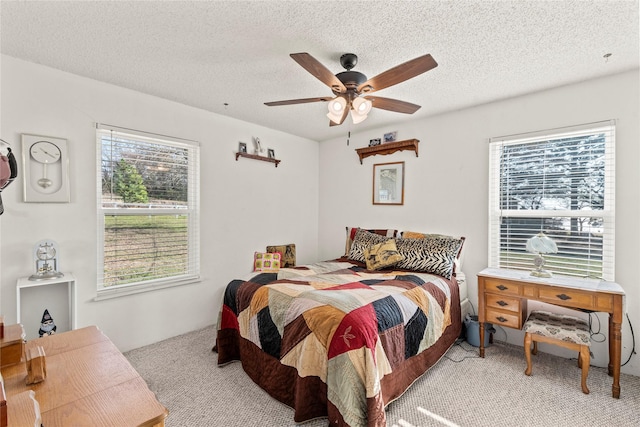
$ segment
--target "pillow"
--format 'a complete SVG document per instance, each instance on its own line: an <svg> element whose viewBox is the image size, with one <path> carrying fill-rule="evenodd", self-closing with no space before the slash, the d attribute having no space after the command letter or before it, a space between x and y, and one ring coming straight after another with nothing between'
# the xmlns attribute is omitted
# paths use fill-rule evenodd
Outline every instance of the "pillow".
<svg viewBox="0 0 640 427"><path fill-rule="evenodd" d="M396 245L395 240L391 239L384 242L377 244L365 249L364 255L368 271L369 270L379 270L385 267L391 266L404 259L404 258L398 251Z"/></svg>
<svg viewBox="0 0 640 427"><path fill-rule="evenodd" d="M425 237L420 239L400 238L396 239L396 243L399 253L405 258L396 264L396 267L414 271L432 273L450 279L453 273L455 260L463 243L463 239L456 238L448 236L432 235L425 235Z"/></svg>
<svg viewBox="0 0 640 427"><path fill-rule="evenodd" d="M254 272L276 272L280 269L281 261L281 253L271 253L255 252L254 257Z"/></svg>
<svg viewBox="0 0 640 427"><path fill-rule="evenodd" d="M287 245L282 245L266 246L266 253L281 253L281 268L294 267L296 264L296 251L295 244L285 244Z"/></svg>
<svg viewBox="0 0 640 427"><path fill-rule="evenodd" d="M369 232L363 229L358 228L356 232L348 254L348 259L365 263L365 250L374 245L380 243L393 239L392 237L388 237Z"/></svg>
<svg viewBox="0 0 640 427"><path fill-rule="evenodd" d="M424 238L428 236L437 237L447 237L454 238L456 237L438 234L431 234L421 233L409 231L404 231L400 233L402 238L414 238L418 239ZM462 260L461 256L464 243L466 237L459 237L459 239L463 241L458 252L455 259L454 266L454 273L461 269Z"/></svg>
<svg viewBox="0 0 640 427"><path fill-rule="evenodd" d="M404 238L424 238L426 235L427 234L409 231L404 231L401 233L401 237Z"/></svg>
<svg viewBox="0 0 640 427"><path fill-rule="evenodd" d="M348 256L350 251L351 246L356 233L359 228L357 227L346 227L346 235L345 256ZM367 229L366 231L383 236L390 237L396 237L398 233L398 230L392 229Z"/></svg>

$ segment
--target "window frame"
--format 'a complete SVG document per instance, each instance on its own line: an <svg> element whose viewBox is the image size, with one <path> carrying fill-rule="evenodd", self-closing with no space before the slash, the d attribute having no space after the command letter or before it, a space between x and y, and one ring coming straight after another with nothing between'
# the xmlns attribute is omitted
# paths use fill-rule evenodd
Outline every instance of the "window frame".
<svg viewBox="0 0 640 427"><path fill-rule="evenodd" d="M96 184L98 236L97 286L97 295L94 300L106 299L145 292L193 283L200 281L200 143L195 141L115 126L96 123L96 158L97 180ZM105 257L104 253L105 237L105 218L112 215L119 216L163 216L176 214L176 208L146 208L138 207L134 209L111 207L103 207L102 192L102 137L106 134L112 134L143 143L149 143L186 149L189 153L188 170L188 194L186 208L179 209L179 213L187 216L187 273L155 279L111 286L104 286Z"/></svg>
<svg viewBox="0 0 640 427"><path fill-rule="evenodd" d="M489 267L501 268L501 264L503 248L502 243L505 238L502 233L501 226L503 218L537 218L541 219L556 218L602 218L602 260L601 279L611 281L615 280L615 120L611 120L580 125L515 135L493 138L489 139L489 168L488 259ZM540 144L546 141L556 141L564 138L591 135L605 133L604 186L604 201L602 210L586 210L519 209L502 209L501 178L500 174L503 168L501 161L503 147L518 144ZM577 274L561 273L556 274L579 276ZM502 268L520 269L512 266ZM544 267L555 273L548 265ZM583 277L588 275L585 270ZM534 268L532 263L530 269Z"/></svg>

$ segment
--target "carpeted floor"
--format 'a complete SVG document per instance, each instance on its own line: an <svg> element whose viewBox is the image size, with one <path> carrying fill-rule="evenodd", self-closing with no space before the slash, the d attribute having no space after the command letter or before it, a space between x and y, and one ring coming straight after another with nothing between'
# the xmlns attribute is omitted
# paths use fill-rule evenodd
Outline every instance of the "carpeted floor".
<svg viewBox="0 0 640 427"><path fill-rule="evenodd" d="M611 379L603 368L592 367L589 372L588 384L591 393L585 396L580 389L580 372L576 362L543 353L533 356L533 376L523 375L526 364L521 347L498 343L486 348L486 359L477 358L477 348L463 342L452 347L443 359L422 377L400 398L387 407L387 425L400 427L427 426L627 426L640 425L640 377L623 374L621 378L621 399L611 398ZM271 398L248 378L239 362L217 367L217 354L211 351L216 333L213 326L124 353L169 411L166 427L207 426L295 426L293 410ZM325 418L304 423L305 427L327 426Z"/></svg>

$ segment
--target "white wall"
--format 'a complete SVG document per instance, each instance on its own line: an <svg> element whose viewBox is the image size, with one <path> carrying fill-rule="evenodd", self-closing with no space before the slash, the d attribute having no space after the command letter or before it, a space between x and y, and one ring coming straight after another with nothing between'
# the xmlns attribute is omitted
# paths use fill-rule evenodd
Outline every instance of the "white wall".
<svg viewBox="0 0 640 427"><path fill-rule="evenodd" d="M477 273L488 264L488 138L616 118L616 280L625 288L628 314L640 341L640 221L639 72L630 72L515 98L372 131L354 134L352 130L350 147L343 138L321 142L320 151L320 195L319 256L324 259L334 257L344 251L345 226L356 226L445 233L466 236L463 269L467 275L472 303L477 307ZM372 206L372 164L405 161L405 204L401 206ZM368 145L369 139L382 137L388 131L398 131L398 140L416 138L420 140L418 158L411 152L406 151L386 156L367 157L361 166L354 149ZM608 355L606 343L593 345L596 365L606 366ZM623 363L631 352L631 332L625 318L623 328ZM622 371L639 375L640 359L636 355ZM522 346L523 333L509 330L508 341ZM606 315L598 315L602 322L602 332L607 336Z"/></svg>
<svg viewBox="0 0 640 427"><path fill-rule="evenodd" d="M488 138L608 119L617 119L616 279L627 292L627 311L636 331L640 330L640 235L640 155L638 70L604 78L358 134L351 125L351 145L343 138L318 143L247 123L1 55L0 137L13 143L15 152L20 152L20 133L32 133L67 138L71 152L71 204L44 204L22 203L22 179L2 193L6 211L0 218L0 310L8 324L15 320L15 282L33 272L32 246L42 238L52 238L60 244L63 270L72 271L78 278L78 326L97 324L124 351L215 323L225 283L249 271L252 253L268 244L296 242L299 264L336 257L344 252L344 226L384 227L462 235L466 236L464 263L473 303L477 303L475 275L487 264L487 230ZM95 302L96 253L95 134L93 122L100 122L201 141L202 282L196 284ZM405 206L372 206L372 164L406 161ZM399 139L420 139L420 157L411 152L369 157L361 165L354 150L395 129ZM274 149L282 162L277 169L270 163L234 158L238 141L251 142L251 136L259 136L266 146ZM595 364L606 365L606 343L594 345ZM623 362L631 350L631 334L627 323L623 327ZM638 375L640 361L636 356L622 371ZM522 345L522 333L510 330L507 340ZM265 190L266 183L277 189Z"/></svg>
<svg viewBox="0 0 640 427"><path fill-rule="evenodd" d="M264 250L267 244L296 243L298 262L317 261L318 187L318 143L255 125L8 57L1 56L1 106L0 137L12 143L15 153L21 153L20 134L28 133L67 138L70 150L71 204L22 203L22 177L2 192L6 212L0 217L1 258L0 263L0 310L8 325L16 321L15 287L17 279L33 273L32 247L36 242L45 238L56 240L60 246L62 270L73 272L77 278L78 326L97 325L124 351L215 323L224 287L231 279L245 275L251 268L253 251ZM200 141L201 145L201 242L202 279L200 283L96 302L97 247L95 122L99 122ZM233 157L240 140L251 144L252 135L260 138L264 146L275 149L276 157L283 160L277 168L271 163ZM42 313L22 313L22 317L29 315L41 317Z"/></svg>

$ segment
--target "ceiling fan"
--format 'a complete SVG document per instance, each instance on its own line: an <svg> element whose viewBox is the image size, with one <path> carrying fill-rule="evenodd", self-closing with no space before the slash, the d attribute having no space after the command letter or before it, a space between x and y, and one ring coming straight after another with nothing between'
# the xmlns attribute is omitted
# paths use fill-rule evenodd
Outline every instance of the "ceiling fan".
<svg viewBox="0 0 640 427"><path fill-rule="evenodd" d="M359 123L366 119L371 108L377 108L400 113L412 114L422 106L399 100L367 95L373 92L381 90L417 76L434 68L438 65L429 53L394 67L369 79L362 73L352 70L357 63L357 55L350 53L343 54L340 58L340 63L346 70L335 75L322 64L308 53L294 53L289 55L300 65L319 80L332 89L334 97L323 97L307 98L270 102L265 102L266 106L277 106L316 102L328 102L330 126L341 125L350 111L354 124Z"/></svg>

